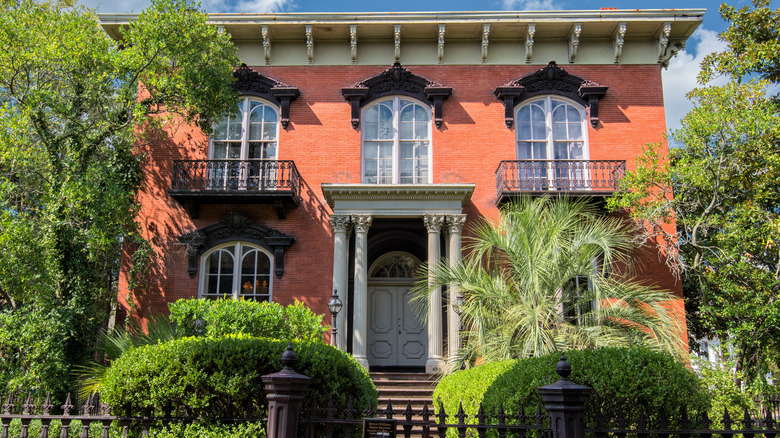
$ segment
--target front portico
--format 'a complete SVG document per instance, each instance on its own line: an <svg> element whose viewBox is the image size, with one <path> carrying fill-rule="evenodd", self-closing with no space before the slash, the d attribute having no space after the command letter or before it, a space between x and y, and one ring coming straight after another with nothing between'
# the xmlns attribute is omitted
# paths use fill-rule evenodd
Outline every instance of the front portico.
<svg viewBox="0 0 780 438"><path fill-rule="evenodd" d="M369 355L369 332L378 325L396 324L394 308L400 316L408 312L407 293L398 284L390 288L369 288L369 262L393 251L405 251L413 247L422 248L418 257L433 265L439 262L445 251L451 263L459 263L461 258L461 232L466 219L463 208L469 201L475 184L417 184L413 185L355 184L322 184L322 190L329 205L333 211L330 220L334 236L333 288L338 290L348 312L344 317L338 319L338 345L345 351L351 351L356 360L367 368L388 363L404 366L406 360L402 357L377 359L377 354ZM459 291L449 286L447 310L443 312L441 292L432 294L430 298L426 330L402 330L410 320L397 316L399 336L382 339L383 345L402 338L406 343L425 345L425 371L429 373L441 373L449 359L457 354L459 319L452 306ZM384 314L378 315L377 302L395 302L391 297L404 297ZM446 320L447 336L444 335L443 313ZM369 235L372 225L376 228L373 236ZM350 241L354 241L354 252L350 251ZM444 352L445 338L449 346L448 351ZM428 339L412 339L416 334ZM372 342L378 338L372 331ZM351 333L351 345L346 345ZM377 291L381 291L380 295L372 295ZM389 351L402 351L398 348Z"/></svg>

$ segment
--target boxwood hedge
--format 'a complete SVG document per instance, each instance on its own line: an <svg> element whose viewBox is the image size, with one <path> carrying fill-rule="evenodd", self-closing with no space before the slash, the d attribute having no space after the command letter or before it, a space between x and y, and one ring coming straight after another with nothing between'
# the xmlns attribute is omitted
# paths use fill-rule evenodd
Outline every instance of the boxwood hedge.
<svg viewBox="0 0 780 438"><path fill-rule="evenodd" d="M177 326L177 332L184 336L206 336L217 337L231 334L242 333L258 337L265 337L285 340L322 341L325 328L322 324L322 315L317 315L300 302L286 306L273 302L261 302L245 300L220 299L216 300L196 299L181 299L169 304L170 320Z"/></svg>
<svg viewBox="0 0 780 438"><path fill-rule="evenodd" d="M709 398L704 387L693 372L670 355L639 348L601 348L568 352L566 356L572 367L571 380L576 383L593 387L593 392L586 407L586 418L594 419L599 409L607 421L615 421L621 409L626 418L636 418L640 410L645 409L651 414L663 411L675 418L684 404L690 416L708 409ZM462 400L465 413L474 416L481 401L487 414L495 415L501 402L507 414L512 415L518 413L518 406L525 406L527 415L532 412L542 400L536 388L556 382L559 377L555 371L555 366L560 357L560 352L542 357L497 362L457 372L443 378L434 391L436 409L441 402L448 414L455 414Z"/></svg>
<svg viewBox="0 0 780 438"><path fill-rule="evenodd" d="M215 418L226 417L255 417L264 415L267 404L261 376L282 370L281 356L287 345L286 341L264 338L254 338L247 335L230 335L223 337L192 337L131 349L113 362L106 375L102 395L104 400L112 406L121 407L130 405L137 409L152 408L163 413L167 407L188 407L190 415ZM332 397L338 409L344 408L349 398L360 412L369 402L376 405L377 391L366 370L347 354L321 342L292 341L298 360L293 369L312 378L311 384L305 396L305 403L315 400L324 407Z"/></svg>

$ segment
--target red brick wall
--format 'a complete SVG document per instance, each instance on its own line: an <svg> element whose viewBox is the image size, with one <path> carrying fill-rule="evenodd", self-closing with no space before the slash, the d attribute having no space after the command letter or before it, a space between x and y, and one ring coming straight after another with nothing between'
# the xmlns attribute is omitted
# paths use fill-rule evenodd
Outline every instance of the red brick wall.
<svg viewBox="0 0 780 438"><path fill-rule="evenodd" d="M198 283L188 277L186 250L176 244L178 235L215 223L231 211L238 211L262 224L294 237L296 241L286 252L284 277L274 280L274 300L285 304L301 299L317 313L327 313L326 304L331 289L333 248L328 216L330 212L320 189L321 183L360 183L360 132L350 125L350 107L340 90L383 71L386 67L348 66L307 66L303 67L254 67L258 72L299 88L301 96L291 104L291 125L279 134L278 159L294 160L304 182L301 205L288 211L287 220L279 220L271 206L201 205L199 220L192 220L181 206L166 194L170 183L171 162L175 159L206 159L208 152L207 138L197 130L181 127L172 133L155 135L137 149L143 155L146 184L139 197L142 206L139 217L145 237L153 241L162 260L154 267L151 284L147 292L133 298L140 308L137 315L144 316L149 310L164 311L166 303L179 298L196 296ZM465 210L471 220L479 214L493 219L498 213L495 203L495 170L501 160L515 159L515 131L505 126L503 103L492 94L496 87L538 70L540 66L409 66L408 70L427 79L453 88L453 95L443 104L444 126L440 129L433 128L432 143L433 183L476 183L472 200ZM590 159L625 159L630 169L644 144L664 141L665 126L660 67L656 65L564 65L570 74L608 86L609 90L599 105L600 122L596 128L588 127ZM648 249L642 258L642 278L681 295L681 287L654 251ZM120 282L120 303L127 309L127 264L126 260Z"/></svg>

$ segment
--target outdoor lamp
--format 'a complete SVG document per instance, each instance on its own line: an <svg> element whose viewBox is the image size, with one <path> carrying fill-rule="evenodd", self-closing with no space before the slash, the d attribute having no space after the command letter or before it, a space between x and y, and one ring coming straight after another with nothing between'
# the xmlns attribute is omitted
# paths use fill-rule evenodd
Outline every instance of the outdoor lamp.
<svg viewBox="0 0 780 438"><path fill-rule="evenodd" d="M329 300L327 306L332 315L331 336L331 344L337 348L339 348L336 337L337 333L336 320L337 322L337 314L342 310L343 304L338 295L337 289L334 289L333 294Z"/></svg>
<svg viewBox="0 0 780 438"><path fill-rule="evenodd" d="M453 304L453 308L454 312L458 315L460 315L462 310L461 308L462 304L463 306L464 298L461 293L458 293Z"/></svg>

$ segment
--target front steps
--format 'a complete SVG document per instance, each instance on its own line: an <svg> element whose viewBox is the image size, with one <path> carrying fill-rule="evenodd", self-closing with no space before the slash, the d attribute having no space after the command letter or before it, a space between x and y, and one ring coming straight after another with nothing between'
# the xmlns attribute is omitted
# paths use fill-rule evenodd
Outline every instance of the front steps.
<svg viewBox="0 0 780 438"><path fill-rule="evenodd" d="M421 412L426 402L429 410L433 411L432 397L436 382L437 376L423 373L383 372L371 372L370 376L378 391L378 413L387 409L388 402L392 403L393 410L400 412L405 410L409 403L411 407L415 412Z"/></svg>

